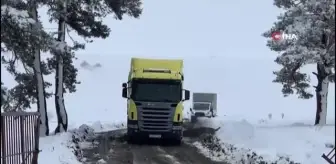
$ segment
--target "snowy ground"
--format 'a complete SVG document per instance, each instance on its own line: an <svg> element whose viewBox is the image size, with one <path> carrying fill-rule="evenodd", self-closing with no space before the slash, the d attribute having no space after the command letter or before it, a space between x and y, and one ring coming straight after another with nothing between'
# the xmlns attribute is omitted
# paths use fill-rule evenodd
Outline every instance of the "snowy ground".
<svg viewBox="0 0 336 164"><path fill-rule="evenodd" d="M282 162L277 164L290 164L285 161L287 156L291 160L303 164L321 164L326 162L320 156L332 149L326 147L326 144L335 144L335 125L330 125L323 127L315 127L302 123L283 124L268 122L268 124L250 124L247 120L231 119L227 119L227 117L213 119L200 119L198 125L212 127L216 128L221 127L217 133L218 142L225 152L220 151L218 152L211 151L199 142L193 144L198 147L203 154L215 160L222 161L229 161L233 164L240 164L242 159L248 161L247 155L255 152L258 156L262 156L264 161L273 162L282 158ZM42 151L39 160L42 164L47 161L53 161L57 164L80 164L74 154L75 152L73 140L74 132L83 136L83 126L68 133L42 138L40 142ZM98 121L88 127L96 132L112 130L124 127L120 124L102 124ZM92 131L84 137L93 135Z"/></svg>
<svg viewBox="0 0 336 164"><path fill-rule="evenodd" d="M167 58L180 58L185 60L185 88L195 92L213 92L218 93L218 110L219 117L213 121L203 120L203 124L216 127L221 126L218 137L224 145L230 144L243 149L251 149L269 159L273 159L280 155L288 155L294 160L307 164L320 164L325 163L320 156L330 150L325 147L325 143L334 143L335 129L335 88L333 83L330 87L328 110L328 126L317 129L310 126L315 115L315 100L299 100L295 97L282 98L280 85L271 83L274 77L272 73L278 66L273 62L276 54L270 51L265 45L265 40L260 36L263 31L271 26L278 13L272 6L272 1L247 1L240 3L236 1L218 1L210 3L203 1L176 1L165 3L157 1L145 4L144 16L138 21L126 18L121 22L112 21L108 23L112 30L112 36L105 40L99 40L87 45L87 49L77 54L76 64L79 69L79 78L81 82L75 94L66 95L65 102L69 118L69 128L76 132L84 130L79 126L86 124L96 131L112 130L120 127L126 118L126 102L121 96L121 84L127 80L131 56L142 57ZM59 135L41 138L40 143L41 152L39 160L40 164L79 164L73 152L73 133L69 132ZM47 100L50 130L55 129L56 117L53 97ZM9 88L14 85L13 80L3 67L1 73L1 79ZM238 150L232 153L229 160L239 160L231 157L239 157L242 151ZM79 67L83 61L87 61L89 66ZM53 83L54 78L51 76L44 79ZM314 71L314 68L304 68L308 73ZM274 116L271 121L267 117L270 112ZM312 84L316 84L316 79L312 76ZM204 8L213 9L203 13ZM282 113L286 114L284 119L280 119ZM94 67L98 62L102 67ZM50 24L45 27L58 27ZM190 104L186 101L186 110ZM176 15L172 15L171 7ZM246 24L250 25L246 31ZM187 7L189 12L184 12ZM218 158L223 158L220 153Z"/></svg>
<svg viewBox="0 0 336 164"><path fill-rule="evenodd" d="M248 154L244 152L254 152L258 155L262 156L266 161L274 161L282 157L288 157L292 160L304 164L321 164L326 162L321 157L322 154L328 152L332 149L325 146L328 145L334 145L335 141L335 125L330 125L322 127L315 127L302 122L294 122L285 124L283 120L282 124L272 120L265 124L252 124L246 120L232 119L225 118L214 119L216 120L202 119L200 120L200 124L213 127L222 127L217 134L222 143L224 148L231 147L227 144L233 144L238 150L231 153L218 153L216 157L212 156L215 160L221 160L225 159L239 163L239 157ZM209 151L203 148L203 146L199 143L195 143L195 145L201 148L206 155L209 155Z"/></svg>
<svg viewBox="0 0 336 164"><path fill-rule="evenodd" d="M212 121L202 122L211 126L222 127L218 133L222 143L234 145L239 148L251 149L269 160L279 155L289 155L293 160L308 164L322 163L321 154L330 151L325 147L326 143L334 143L335 130L334 105L334 84L330 89L329 99L328 120L329 126L317 129L310 126L313 122L315 111L315 100L299 100L294 97L282 98L279 85L270 83L273 77L270 70L263 68L272 67L272 63L264 59L247 59L228 57L195 57L185 56L186 89L201 92L218 92L218 99L219 117ZM121 98L121 83L126 80L130 60L130 56L110 56L99 55L95 56L83 55L75 63L80 69L79 78L82 83L78 86L78 91L74 94L67 95L65 101L69 117L69 123L70 129L75 129L85 123L98 131L117 129L116 125L120 126L126 120L125 100ZM64 163L76 164L76 158L68 147L72 145L72 133L68 133L59 135L41 138L41 147L40 164L55 160L55 164ZM48 104L50 129L55 129L56 118L53 99L48 99ZM82 68L79 64L86 60L92 65L100 63L101 67L93 68L89 67ZM238 62L250 69L240 72L238 66L228 64L233 61ZM223 74L223 78L215 79L208 72L216 72ZM253 72L258 72L264 76L255 78ZM238 77L236 72L228 70L234 70L247 75ZM10 80L9 78L2 78L7 85ZM53 77L47 77L46 80L53 81ZM272 120L266 118L271 112ZM245 83L246 79L250 79L250 83ZM117 73L111 77L111 72ZM204 67L197 67L203 63ZM190 103L186 103L187 110ZM281 113L285 114L281 120ZM7 72L2 72L3 77ZM200 81L200 75L204 80ZM234 88L240 88L239 92ZM192 72L200 72L195 74Z"/></svg>
<svg viewBox="0 0 336 164"><path fill-rule="evenodd" d="M81 142L80 143L85 144L84 138L90 137L94 136L94 133L99 132L113 130L120 128L125 128L120 124L103 124L99 122L95 122L94 124L90 125L83 124L79 128L73 129L66 133L40 138L40 149L42 150L39 156L39 163L62 164L81 164L77 157L78 149L82 148L80 144L79 148L75 143ZM82 146L86 146L86 145L82 145Z"/></svg>
<svg viewBox="0 0 336 164"><path fill-rule="evenodd" d="M304 102L290 98L286 99L281 97L279 88L273 89L272 92L265 90L271 95L265 96L272 102L283 102L285 103L274 107L274 109L260 107L258 103L247 104L243 102L236 106L231 101L238 101L233 97L240 94L229 88L224 89L207 87L202 90L219 91L219 117L213 120L202 120L202 125L217 127L221 127L218 133L218 137L224 144L231 144L240 149L225 157L233 161L238 160L237 156L249 148L266 159L274 160L278 156L289 156L292 160L306 164L310 164L323 163L322 154L331 150L325 147L326 143L334 143L335 129L333 115L328 118L330 125L321 128L317 128L309 126L313 123L314 110L314 106L309 107L307 103L311 105L315 102L312 100ZM96 58L84 56L84 59L90 61L91 65L98 62L102 64L102 68L92 69L81 69L80 74L80 79L83 83L78 86L78 93L68 96L66 100L71 130L77 128L83 124L87 124L97 131L117 129L126 119L125 102L120 95L121 83L127 78L127 69L129 65L129 57L118 57L119 65L107 65L113 59L106 57ZM39 159L41 163L52 161L56 161L56 164L66 161L70 164L76 164L76 158L68 147L72 145L72 133L67 133L41 139L41 147L42 151ZM189 74L186 87L194 91L198 91L196 81L191 85L190 81L194 78L199 78L194 76L190 73L192 68L196 68L197 62L203 58L199 57L194 62L189 58L186 59L186 74ZM52 108L53 101L49 101L50 119L50 125L53 129L56 118ZM113 79L107 78L111 71L116 69L120 70L120 77ZM253 93L253 87L252 89L247 86L240 86L249 92ZM212 70L214 66L208 66L203 68L204 72ZM262 71L263 66L251 69L251 71ZM282 107L285 114L284 119L281 119L280 110ZM272 120L268 120L267 116L270 112L274 114ZM234 74L227 71L226 76L230 79ZM254 102L259 98L250 97L249 102ZM227 98L226 92L233 95L232 99ZM252 111L243 115L237 113L244 111ZM279 98L277 100L271 99L272 95ZM217 83L222 83L226 79L221 79ZM217 158L221 159L224 157L219 154ZM264 106L271 106L268 101ZM270 81L266 81L261 84L255 85L262 85ZM268 86L275 86L271 82ZM330 112L334 107L330 105ZM88 96L87 93L89 93L95 96ZM291 109L294 104L296 109ZM77 64L83 61L83 57ZM285 102L290 103L287 106ZM334 92L329 95L333 96ZM240 99L244 98L243 94Z"/></svg>

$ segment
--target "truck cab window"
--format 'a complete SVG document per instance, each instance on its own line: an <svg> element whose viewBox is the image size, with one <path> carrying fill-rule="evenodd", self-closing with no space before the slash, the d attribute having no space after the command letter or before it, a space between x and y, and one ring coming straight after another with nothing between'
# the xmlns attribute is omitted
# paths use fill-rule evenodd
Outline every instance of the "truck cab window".
<svg viewBox="0 0 336 164"><path fill-rule="evenodd" d="M181 101L182 95L182 88L181 83L172 82L166 81L162 82L153 80L155 81L133 81L132 91L133 90L131 97L136 101L147 101L158 102L162 101L167 102L177 102Z"/></svg>
<svg viewBox="0 0 336 164"><path fill-rule="evenodd" d="M209 109L211 104L207 103L195 103L194 105L194 109L197 110L208 110Z"/></svg>

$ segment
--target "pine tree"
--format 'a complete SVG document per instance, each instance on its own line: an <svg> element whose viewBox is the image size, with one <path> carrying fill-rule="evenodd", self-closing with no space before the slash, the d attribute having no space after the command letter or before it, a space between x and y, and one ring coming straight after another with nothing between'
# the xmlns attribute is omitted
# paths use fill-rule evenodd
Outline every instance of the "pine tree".
<svg viewBox="0 0 336 164"><path fill-rule="evenodd" d="M58 32L59 36L57 39L59 43L66 45L67 50L62 52L58 51L53 52L54 56L48 60L49 68L55 70L56 74L55 78L56 80L56 91L55 98L56 110L58 121L58 125L54 133L62 132L67 130L67 124L68 120L64 103L64 98L63 96L66 91L71 93L76 91L76 84L80 84L77 80L77 73L78 71L73 64L73 60L75 59L75 51L79 49L84 49L85 44L74 41L74 46L71 47L64 43L65 32L74 31L88 42L92 42L91 38L100 38L104 39L108 37L110 33L110 28L103 23L102 19L111 14L114 14L116 19L121 20L124 14L126 14L132 17L138 18L142 12L140 0L96 0L90 1L72 0L67 3L66 8L64 8L64 4L55 3L54 1L50 1L49 5L49 10L50 20L58 22L59 26ZM66 25L62 24L65 22Z"/></svg>
<svg viewBox="0 0 336 164"><path fill-rule="evenodd" d="M50 48L51 39L48 34L44 31L41 23L39 22L37 14L37 4L30 0L28 4L22 1L1 1L1 42L2 44L1 51L6 52L6 56L2 54L2 62L5 66L8 72L13 75L18 84L13 88L11 88L8 92L7 98L8 102L4 108L5 111L24 110L31 107L31 103L37 103L37 108L41 115L40 135L43 136L49 134L46 100L51 94L45 92L45 88L51 86L51 84L43 81L43 75L51 74L46 64L40 60L40 51L46 51ZM24 69L23 72L18 69L18 64L22 65Z"/></svg>
<svg viewBox="0 0 336 164"><path fill-rule="evenodd" d="M306 65L316 65L318 71L313 73L317 77L318 83L315 87L315 91L317 103L315 124L326 125L327 107L327 98L329 82L334 82L335 72L335 0L275 0L274 4L285 11L284 13L279 16L277 21L271 29L262 35L270 39L274 32L278 32L283 34L291 34L298 37L295 39L287 39L276 40L272 39L268 40L267 46L272 50L280 53L275 62L283 67L280 70L273 73L277 76L273 82L282 84L283 86L282 93L286 96L296 93L299 98L308 99L313 97L313 94L307 90L311 87L310 82L310 74L300 72L300 68Z"/></svg>
<svg viewBox="0 0 336 164"><path fill-rule="evenodd" d="M8 95L7 91L7 87L5 87L3 82L1 82L1 107L3 107L3 105L8 104L7 100L8 96L6 95Z"/></svg>

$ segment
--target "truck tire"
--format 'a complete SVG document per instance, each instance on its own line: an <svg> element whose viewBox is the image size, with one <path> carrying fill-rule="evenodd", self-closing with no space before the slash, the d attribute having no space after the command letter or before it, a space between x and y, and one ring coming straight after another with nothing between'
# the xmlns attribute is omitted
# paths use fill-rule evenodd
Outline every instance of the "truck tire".
<svg viewBox="0 0 336 164"><path fill-rule="evenodd" d="M129 136L127 136L127 143L129 144L133 144L133 138Z"/></svg>
<svg viewBox="0 0 336 164"><path fill-rule="evenodd" d="M191 116L191 123L196 123L197 121L197 117L195 116Z"/></svg>
<svg viewBox="0 0 336 164"><path fill-rule="evenodd" d="M127 139L127 143L130 144L134 144L132 145L136 144L135 145L143 144L143 142L146 142L143 137L134 135L130 135L132 136L128 136Z"/></svg>
<svg viewBox="0 0 336 164"><path fill-rule="evenodd" d="M180 137L175 137L177 138L173 137L175 138L171 138L165 141L165 143L167 143L171 146L180 146L182 143L182 138Z"/></svg>
<svg viewBox="0 0 336 164"><path fill-rule="evenodd" d="M176 139L173 141L173 145L176 146L180 146L182 143L182 138L178 138L180 139Z"/></svg>
<svg viewBox="0 0 336 164"><path fill-rule="evenodd" d="M127 143L130 144L134 144L135 142L134 136L130 135L127 135Z"/></svg>
<svg viewBox="0 0 336 164"><path fill-rule="evenodd" d="M139 141L140 136L135 135L137 134L132 133L130 129L128 129L127 136L126 135L127 143L130 144L137 144Z"/></svg>

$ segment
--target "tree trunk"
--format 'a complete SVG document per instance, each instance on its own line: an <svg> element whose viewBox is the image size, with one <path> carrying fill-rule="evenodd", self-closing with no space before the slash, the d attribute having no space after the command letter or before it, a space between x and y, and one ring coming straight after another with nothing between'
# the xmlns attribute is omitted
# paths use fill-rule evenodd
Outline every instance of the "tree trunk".
<svg viewBox="0 0 336 164"><path fill-rule="evenodd" d="M58 124L55 130L55 133L59 133L62 132L67 131L68 125L68 118L64 102L64 96L63 77L63 73L64 69L63 60L64 51L59 51L59 54L56 54L56 64L57 62L55 80L56 84L55 89L55 104L58 122ZM65 42L65 31L66 25L65 20L66 8L67 4L66 0L65 0L60 9L64 9L62 11L62 15L59 21L58 28L58 41L63 42Z"/></svg>
<svg viewBox="0 0 336 164"><path fill-rule="evenodd" d="M40 136L48 136L49 134L48 117L47 113L47 109L44 85L44 81L41 69L41 65L40 50L36 49L34 53L33 69L37 87L37 108L41 118L40 125ZM31 11L33 19L37 22L38 20L37 9L37 5L36 3L32 3L30 7L31 7ZM36 28L34 24L32 28Z"/></svg>
<svg viewBox="0 0 336 164"><path fill-rule="evenodd" d="M328 77L330 72L328 70L323 64L317 64L317 77L318 83L316 87L316 112L315 125L324 125L326 124L327 110L327 105L329 81Z"/></svg>

